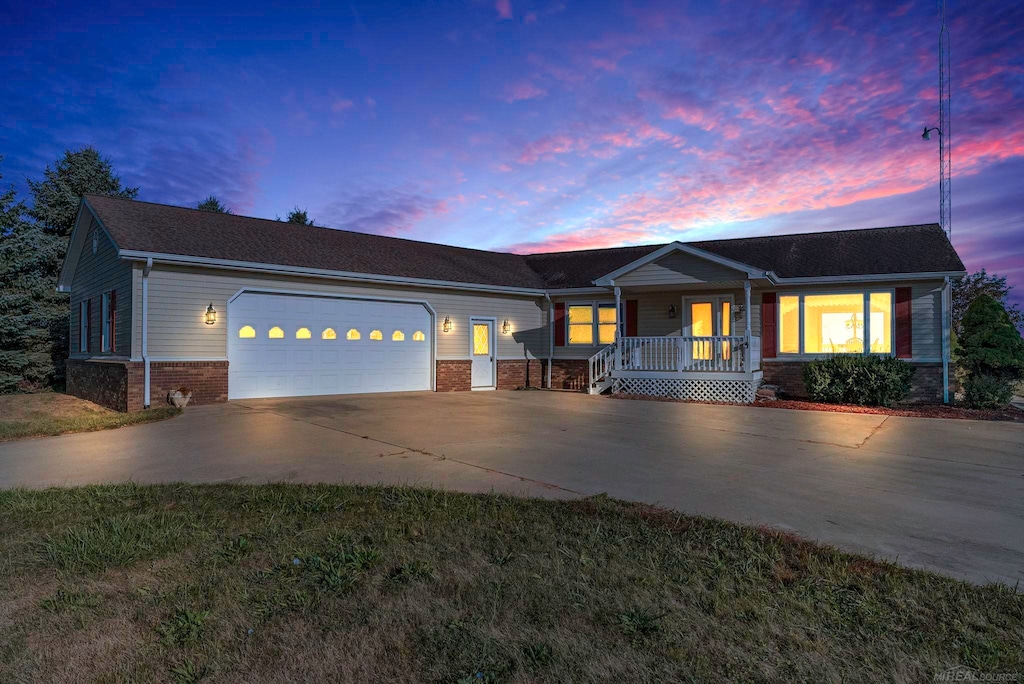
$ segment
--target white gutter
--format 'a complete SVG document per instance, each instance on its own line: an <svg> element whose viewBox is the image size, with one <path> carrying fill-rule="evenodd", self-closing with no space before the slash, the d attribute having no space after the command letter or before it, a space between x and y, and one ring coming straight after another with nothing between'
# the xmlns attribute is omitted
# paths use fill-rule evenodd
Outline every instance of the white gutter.
<svg viewBox="0 0 1024 684"><path fill-rule="evenodd" d="M142 282L142 355L144 366L144 408L150 408L150 359L148 353L148 280L150 272L153 266L153 258L147 258L143 271Z"/></svg>
<svg viewBox="0 0 1024 684"><path fill-rule="evenodd" d="M949 371L951 339L950 340L951 326L951 285L950 278L947 276L944 280L941 299L942 313L942 337L941 341L942 349L943 385L943 404L949 404Z"/></svg>
<svg viewBox="0 0 1024 684"><path fill-rule="evenodd" d="M811 284L846 283L879 282L913 280L932 280L951 277L961 277L966 272L947 271L945 272L897 273L889 274L872 274L840 276L802 277L776 277L775 281L780 285Z"/></svg>
<svg viewBox="0 0 1024 684"><path fill-rule="evenodd" d="M546 373L546 383L547 389L551 390L551 380L553 356L554 344L554 314L553 305L550 294L545 292L545 298L547 302L548 320L549 325L548 336L548 355Z"/></svg>

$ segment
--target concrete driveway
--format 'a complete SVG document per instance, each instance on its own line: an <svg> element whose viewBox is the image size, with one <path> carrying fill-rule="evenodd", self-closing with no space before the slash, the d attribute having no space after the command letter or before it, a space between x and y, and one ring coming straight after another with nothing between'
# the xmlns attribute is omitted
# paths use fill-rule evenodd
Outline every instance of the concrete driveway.
<svg viewBox="0 0 1024 684"><path fill-rule="evenodd" d="M682 511L791 530L807 537L979 582L997 580L1013 584L1024 579L1024 424L906 418L774 409L619 400L559 392L488 392L447 394L427 393L249 401L190 409L174 420L119 430L0 444L0 487L64 485L131 480L142 482L376 482L432 485L467 491L494 491L554 497L571 497L605 492L616 497L666 505Z"/></svg>

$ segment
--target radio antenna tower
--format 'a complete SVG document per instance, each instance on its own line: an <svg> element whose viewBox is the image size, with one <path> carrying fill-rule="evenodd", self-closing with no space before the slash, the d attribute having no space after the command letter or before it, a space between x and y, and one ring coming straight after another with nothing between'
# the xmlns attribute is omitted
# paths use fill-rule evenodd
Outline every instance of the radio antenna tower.
<svg viewBox="0 0 1024 684"><path fill-rule="evenodd" d="M947 237L951 238L951 158L950 95L950 59L949 34L946 22L946 0L937 0L940 25L938 51L939 63L939 118L938 127L925 127L922 138L929 141L931 132L937 132L939 137L939 154L940 176L939 192L940 196L940 224Z"/></svg>

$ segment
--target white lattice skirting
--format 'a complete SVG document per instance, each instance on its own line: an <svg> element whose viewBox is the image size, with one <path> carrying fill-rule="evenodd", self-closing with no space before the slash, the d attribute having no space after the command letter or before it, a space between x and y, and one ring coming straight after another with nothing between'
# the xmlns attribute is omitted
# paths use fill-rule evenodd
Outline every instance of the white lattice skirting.
<svg viewBox="0 0 1024 684"><path fill-rule="evenodd" d="M730 380L715 380L622 378L616 384L613 392L699 401L738 403L752 403L755 399L756 391L760 381Z"/></svg>

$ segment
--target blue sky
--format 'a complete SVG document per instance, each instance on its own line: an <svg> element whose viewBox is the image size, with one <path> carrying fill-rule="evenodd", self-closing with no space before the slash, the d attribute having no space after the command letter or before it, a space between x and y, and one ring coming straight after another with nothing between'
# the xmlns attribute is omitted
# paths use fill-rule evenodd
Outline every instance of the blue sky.
<svg viewBox="0 0 1024 684"><path fill-rule="evenodd" d="M140 199L190 206L213 192L237 213L274 218L302 206L321 225L485 248L532 251L937 221L937 147L920 139L921 127L937 123L937 20L934 2L620 2L539 0L307 3L12 3L0 1L0 149L5 177L21 187L68 148L92 144L109 156L126 183L140 186ZM953 47L953 240L970 268L987 267L1024 286L1024 128L1024 4L950 0L948 12Z"/></svg>

